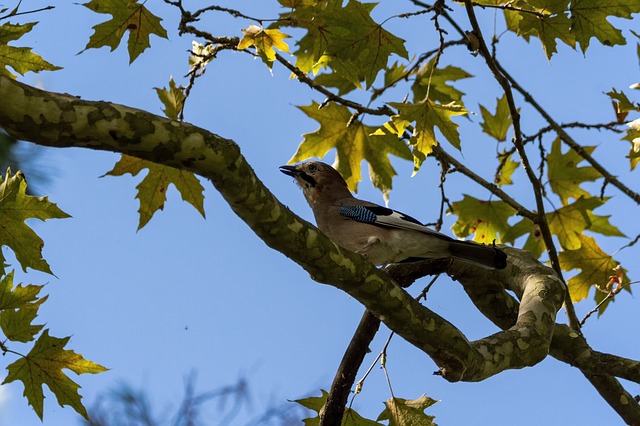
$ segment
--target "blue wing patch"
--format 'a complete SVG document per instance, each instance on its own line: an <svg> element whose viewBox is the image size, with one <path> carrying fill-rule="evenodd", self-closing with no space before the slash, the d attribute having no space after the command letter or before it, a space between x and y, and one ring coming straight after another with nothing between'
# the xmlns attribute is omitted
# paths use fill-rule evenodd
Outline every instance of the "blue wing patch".
<svg viewBox="0 0 640 426"><path fill-rule="evenodd" d="M339 213L344 216L359 222L372 224L376 222L377 215L372 211L368 207L360 205L343 205L339 207Z"/></svg>

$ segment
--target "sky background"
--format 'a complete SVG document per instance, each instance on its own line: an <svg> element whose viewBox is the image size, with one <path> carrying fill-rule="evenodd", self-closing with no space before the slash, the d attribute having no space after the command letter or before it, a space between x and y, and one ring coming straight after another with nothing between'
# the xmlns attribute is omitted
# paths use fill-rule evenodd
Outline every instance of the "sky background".
<svg viewBox="0 0 640 426"><path fill-rule="evenodd" d="M229 385L246 376L252 403L232 424L249 424L267 408L328 389L337 366L364 309L344 292L313 282L305 271L261 242L245 224L238 219L211 185L204 181L206 221L171 188L166 206L138 233L136 186L141 177L99 177L112 168L119 155L76 149L42 149L37 168L51 178L44 192L73 219L28 222L45 241L44 255L56 276L17 270L16 282L43 284L50 299L42 306L39 318L55 337L72 336L69 347L111 370L99 375L70 376L80 384L85 405L124 382L147 391L159 414L178 406L186 377L197 373L196 390L202 392ZM314 219L294 181L277 170L292 157L304 134L314 131L318 126L294 106L324 100L276 64L272 76L262 62L242 53L222 52L198 82L186 108L184 120L236 141L260 178L281 201L306 220ZM449 383L432 374L438 367L424 354L396 336L388 349L388 367L395 395L409 399L425 394L442 401L427 411L440 425L481 424L556 424L621 424L620 420L578 371L549 357L533 368L506 372L479 383ZM192 37L177 37L177 11L156 0L146 6L162 19L170 40L151 37L152 47L130 65L125 44L111 54L106 48L81 52L93 31L90 27L108 19L72 2L57 2L54 10L24 17L17 22L41 21L18 45L27 46L64 70L27 76L19 80L48 90L128 105L163 115L154 88L168 86L169 75L183 84ZM604 122L614 119L606 92L613 87L624 89L639 80L635 40L625 49L611 50L593 41L587 58L563 45L549 63L535 38L528 46L508 34L501 41L499 54L504 66L560 121ZM584 330L594 349L639 359L638 301L624 293L600 320L590 319ZM393 161L397 171L390 206L430 223L438 217L438 165L429 159L414 178L411 162ZM442 278L430 291L427 306L457 325L473 341L498 330L476 311L458 284ZM467 71L483 78L458 82L474 122L480 121L478 99L492 111L500 92L480 59L461 47L446 51L442 64L456 62ZM599 158L629 185L638 178L628 174L628 144L607 133L574 134L585 145L598 145ZM392 19L384 26L406 40L411 55L438 47L428 16L409 20ZM41 425L22 395L21 383L0 387L0 425ZM496 165L475 160L497 145L474 126L462 127L463 155L457 155L490 180ZM376 418L390 394L382 372L376 367L352 406L365 416ZM237 35L252 22L217 14L199 24L217 34ZM47 390L44 425L71 425L79 420L72 408L61 408ZM267 19L278 14L277 3L239 1L217 2ZM463 193L488 197L478 186L452 175L446 188L453 202ZM410 2L385 2L376 8L377 21L411 8ZM612 206L596 211L602 215L636 207L609 186ZM640 232L632 209L627 215L614 217L613 223L632 237ZM633 248L616 256L630 271L632 281L640 276ZM360 184L358 197L382 203L382 196L365 180ZM524 131L532 134L542 123L518 100L523 109ZM368 367L389 335L383 326L363 366ZM486 11L479 16L487 34L493 32L494 12ZM206 424L217 425L225 412L213 403ZM601 243L611 253L629 240L614 237ZM580 318L594 306L590 300L576 306ZM42 8L52 3L30 0L23 8ZM449 216L442 231L449 234L455 217ZM640 393L639 385L625 383L632 394ZM422 281L411 292L417 294L428 281ZM513 178L522 183L525 176L519 171ZM506 192L522 195L516 187ZM453 5L457 16L462 6ZM332 152L324 160L333 162ZM557 320L566 321L562 311Z"/></svg>

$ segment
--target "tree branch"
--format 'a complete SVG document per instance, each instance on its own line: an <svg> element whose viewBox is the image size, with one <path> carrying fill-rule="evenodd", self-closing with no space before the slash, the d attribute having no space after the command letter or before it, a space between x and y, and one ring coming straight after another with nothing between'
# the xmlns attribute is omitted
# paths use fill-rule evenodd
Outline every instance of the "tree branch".
<svg viewBox="0 0 640 426"><path fill-rule="evenodd" d="M453 262L448 272L455 276L473 276L476 282L489 281L507 282L523 294L521 308L515 327L471 343L457 328L416 301L384 273L358 255L340 248L323 234L283 206L259 180L234 142L194 126L166 119L144 111L116 104L86 101L69 95L46 92L23 84L4 76L0 76L0 98L12 101L0 103L0 125L12 136L47 146L58 147L80 147L122 153L199 174L212 182L236 214L270 247L283 253L308 271L315 280L345 291L365 306L392 330L433 358L445 379L452 381L479 381L508 369L534 365L546 356L557 311L561 305L563 291L556 276L536 260L529 260L531 274L524 274L520 250L504 248L510 256L509 267L500 271L489 271Z"/></svg>
<svg viewBox="0 0 640 426"><path fill-rule="evenodd" d="M523 167L531 183L537 207L537 219L533 222L539 226L553 268L559 277L564 281L562 271L550 228L546 219L544 201L540 182L537 178L533 169L530 164L524 147L522 134L520 126L520 116L519 111L515 104L511 87L508 80L497 65L486 44L475 14L471 0L465 0L465 6L469 20L478 41L478 50L497 81L504 91L509 108L515 135L513 141L522 162ZM570 326L579 333L580 329L580 324L575 312L568 289L565 283L565 304Z"/></svg>
<svg viewBox="0 0 640 426"><path fill-rule="evenodd" d="M566 144L578 154L601 174L606 181L610 183L638 204L640 204L640 194L632 190L624 184L616 177L610 173L597 161L578 143L566 132L562 125L555 121L525 89L503 68L497 60L494 61L497 68L517 91L523 96L524 100L532 106L551 126L565 144Z"/></svg>

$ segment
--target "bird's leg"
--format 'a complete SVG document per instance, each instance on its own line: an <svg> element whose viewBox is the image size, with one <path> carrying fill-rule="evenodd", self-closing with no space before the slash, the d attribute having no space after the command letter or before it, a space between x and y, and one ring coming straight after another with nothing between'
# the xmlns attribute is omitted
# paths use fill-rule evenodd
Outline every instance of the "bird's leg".
<svg viewBox="0 0 640 426"><path fill-rule="evenodd" d="M365 257L368 257L368 250L373 246L380 243L381 242L380 238L379 238L375 236L370 236L368 239L367 243L362 247L355 252Z"/></svg>

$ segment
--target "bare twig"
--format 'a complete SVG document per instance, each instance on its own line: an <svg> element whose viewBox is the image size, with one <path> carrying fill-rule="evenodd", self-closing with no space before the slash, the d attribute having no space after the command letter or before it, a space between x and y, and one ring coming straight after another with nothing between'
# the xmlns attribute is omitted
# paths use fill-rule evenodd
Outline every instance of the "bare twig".
<svg viewBox="0 0 640 426"><path fill-rule="evenodd" d="M324 87L316 83L298 68L290 63L276 52L276 60L292 72L297 77L299 81L307 85L311 88L327 96L326 102L332 101L351 108L363 113L379 116L389 116L394 114L394 111L386 105L375 109L370 108L356 102L340 97Z"/></svg>
<svg viewBox="0 0 640 426"><path fill-rule="evenodd" d="M0 16L0 20L9 18L17 16L30 14L53 9L56 7L54 6L48 6L37 9L22 12L18 12L18 8L19 6L18 4L11 12L4 16Z"/></svg>

